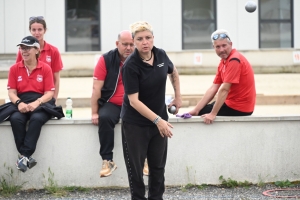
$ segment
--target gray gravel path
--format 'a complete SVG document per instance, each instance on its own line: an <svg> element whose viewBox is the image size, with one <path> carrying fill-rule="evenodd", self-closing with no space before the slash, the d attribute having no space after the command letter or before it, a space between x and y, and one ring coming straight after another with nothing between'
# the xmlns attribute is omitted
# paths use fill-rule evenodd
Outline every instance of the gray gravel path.
<svg viewBox="0 0 300 200"><path fill-rule="evenodd" d="M285 191L269 192L269 194L273 195L277 195L277 198L263 195L263 191L271 190L276 188L276 185L268 184L262 187L253 186L247 187L228 188L224 188L217 186L207 186L201 189L194 187L187 189L180 187L167 187L164 196L164 200L207 200L213 200L217 199L224 200L250 200L279 199L297 199L297 197L291 198L291 196L297 196L300 200L300 185L296 185L296 186ZM62 197L57 197L46 193L45 190L36 190L22 191L15 195L8 198L0 196L0 200L8 199L13 200L26 199L55 200L53 199L78 200L126 200L130 199L129 190L128 188L118 189L99 188L97 189L92 189L87 192L69 192L66 196ZM284 198L279 198L284 196Z"/></svg>

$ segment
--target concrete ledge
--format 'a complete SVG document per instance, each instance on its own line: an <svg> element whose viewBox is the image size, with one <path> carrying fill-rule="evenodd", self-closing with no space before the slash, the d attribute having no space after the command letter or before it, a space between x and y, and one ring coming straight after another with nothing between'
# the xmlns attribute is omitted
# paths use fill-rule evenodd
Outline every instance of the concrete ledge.
<svg viewBox="0 0 300 200"><path fill-rule="evenodd" d="M256 101L256 105L299 105L300 103L300 95L267 95L257 94ZM182 95L182 107L184 107L195 106L198 102L203 96L204 95ZM72 98L73 100L73 107L90 107L90 98ZM67 98L59 98L57 102L57 105L61 105L64 107L66 99ZM4 104L5 103L5 99L0 99L0 105Z"/></svg>
<svg viewBox="0 0 300 200"><path fill-rule="evenodd" d="M184 185L188 183L201 184L219 184L219 176L229 177L238 181L249 181L255 183L262 181L267 182L288 179L292 181L300 180L300 161L299 157L300 145L300 116L251 116L247 117L218 117L212 125L205 125L200 117L195 117L188 119L173 118L169 120L174 126L173 132L174 137L169 140L168 155L166 170L166 185ZM99 145L97 127L91 124L90 119L64 119L60 120L50 120L43 127L36 151L33 155L39 163L33 168L24 173L18 171L17 176L20 183L27 181L23 188L44 188L48 175L48 167L53 171L58 185L65 186L101 187L110 186L128 187L127 175L124 163L121 140L120 124L116 125L114 159L118 168L112 176L107 178L99 178L99 172L102 162L99 155ZM3 166L4 163L16 170L14 165L16 161L17 153L11 128L9 122L2 122L0 126L0 175L7 173Z"/></svg>

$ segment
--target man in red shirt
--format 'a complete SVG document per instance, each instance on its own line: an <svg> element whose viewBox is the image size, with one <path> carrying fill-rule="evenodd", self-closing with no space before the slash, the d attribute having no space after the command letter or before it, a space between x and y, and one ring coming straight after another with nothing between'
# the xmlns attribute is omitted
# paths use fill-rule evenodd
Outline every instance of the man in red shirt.
<svg viewBox="0 0 300 200"><path fill-rule="evenodd" d="M131 32L126 30L119 33L116 43L116 48L102 55L99 60L94 70L93 80L93 91L91 99L92 119L92 123L100 128L98 130L100 145L100 152L103 162L102 168L100 172L100 177L105 177L110 176L117 167L113 161L114 135L115 124L119 123L122 103L123 101L124 90L121 73L121 69L127 57L133 52L134 48Z"/></svg>
<svg viewBox="0 0 300 200"><path fill-rule="evenodd" d="M199 115L204 118L204 122L207 124L211 124L216 116L245 116L253 114L256 98L256 93L253 69L247 59L235 49L232 48L232 43L227 30L220 29L211 34L211 38L216 54L221 58L213 84L206 92L202 99L198 103L194 109L189 112L191 115L195 116ZM216 101L209 104L208 103L216 96Z"/></svg>

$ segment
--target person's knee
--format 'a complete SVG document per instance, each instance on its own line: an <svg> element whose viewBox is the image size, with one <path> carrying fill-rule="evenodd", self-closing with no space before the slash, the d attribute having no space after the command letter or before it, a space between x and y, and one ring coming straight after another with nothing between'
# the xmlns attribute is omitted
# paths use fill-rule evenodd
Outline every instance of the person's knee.
<svg viewBox="0 0 300 200"><path fill-rule="evenodd" d="M33 115L30 117L30 121L33 122L44 124L47 120L48 121L49 118L47 116L39 115Z"/></svg>
<svg viewBox="0 0 300 200"><path fill-rule="evenodd" d="M24 121L22 116L21 115L23 114L19 113L14 113L16 114L12 114L9 119L11 123L16 123L23 122Z"/></svg>

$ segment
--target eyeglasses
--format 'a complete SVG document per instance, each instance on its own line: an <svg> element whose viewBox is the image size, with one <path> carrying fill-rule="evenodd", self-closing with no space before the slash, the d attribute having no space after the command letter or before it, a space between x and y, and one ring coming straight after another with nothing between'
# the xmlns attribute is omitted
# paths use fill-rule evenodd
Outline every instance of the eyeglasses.
<svg viewBox="0 0 300 200"><path fill-rule="evenodd" d="M29 18L29 21L38 20L44 20L44 17L42 16L33 16Z"/></svg>
<svg viewBox="0 0 300 200"><path fill-rule="evenodd" d="M120 43L125 47L131 46L130 47L130 48L134 47L134 44L132 43Z"/></svg>
<svg viewBox="0 0 300 200"><path fill-rule="evenodd" d="M28 46L23 46L19 48L20 50L24 51L28 51L32 49L34 47Z"/></svg>
<svg viewBox="0 0 300 200"><path fill-rule="evenodd" d="M230 41L230 38L226 35L228 34L222 33L218 34L213 35L212 39L215 40L219 39L217 38L222 38L223 39L228 38Z"/></svg>

